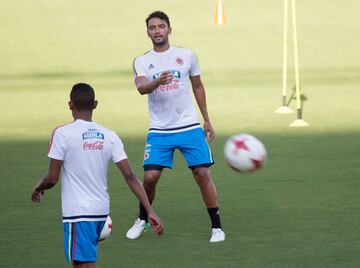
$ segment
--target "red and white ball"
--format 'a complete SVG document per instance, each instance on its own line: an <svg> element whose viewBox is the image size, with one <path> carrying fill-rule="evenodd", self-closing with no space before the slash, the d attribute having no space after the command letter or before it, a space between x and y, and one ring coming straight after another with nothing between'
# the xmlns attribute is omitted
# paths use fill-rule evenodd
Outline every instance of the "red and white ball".
<svg viewBox="0 0 360 268"><path fill-rule="evenodd" d="M100 234L99 241L102 241L108 238L110 235L112 231L112 221L109 215L108 214L106 221Z"/></svg>
<svg viewBox="0 0 360 268"><path fill-rule="evenodd" d="M235 170L241 172L254 172L262 167L267 158L267 152L265 147L262 142L253 136L248 134L237 134L228 139L225 145L224 150L224 154L226 162Z"/></svg>

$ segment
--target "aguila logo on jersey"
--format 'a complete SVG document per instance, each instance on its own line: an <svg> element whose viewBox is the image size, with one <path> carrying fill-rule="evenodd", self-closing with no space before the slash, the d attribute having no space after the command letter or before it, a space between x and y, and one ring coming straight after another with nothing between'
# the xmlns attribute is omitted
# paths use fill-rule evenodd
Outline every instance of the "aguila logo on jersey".
<svg viewBox="0 0 360 268"><path fill-rule="evenodd" d="M175 78L179 79L181 78L181 74L180 71L174 70L172 70L170 71L174 79ZM162 73L163 72L160 72L152 76L153 80L154 80L158 79Z"/></svg>
<svg viewBox="0 0 360 268"><path fill-rule="evenodd" d="M175 60L176 64L179 65L183 65L184 61L181 57L177 57Z"/></svg>
<svg viewBox="0 0 360 268"><path fill-rule="evenodd" d="M90 139L100 139L104 140L104 134L100 132L86 132L82 134L82 136L83 140Z"/></svg>

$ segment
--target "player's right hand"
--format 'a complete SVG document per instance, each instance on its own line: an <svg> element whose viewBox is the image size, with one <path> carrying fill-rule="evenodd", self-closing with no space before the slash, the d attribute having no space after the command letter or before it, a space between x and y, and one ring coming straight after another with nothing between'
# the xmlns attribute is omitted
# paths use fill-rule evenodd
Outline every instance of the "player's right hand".
<svg viewBox="0 0 360 268"><path fill-rule="evenodd" d="M40 203L43 195L44 195L44 191L38 191L36 186L35 188L34 186L34 190L33 188L31 198L34 203Z"/></svg>
<svg viewBox="0 0 360 268"><path fill-rule="evenodd" d="M160 84L165 85L163 84L167 84L171 82L173 78L173 76L171 72L172 71L164 71L166 72L162 72L159 78L160 80Z"/></svg>
<svg viewBox="0 0 360 268"><path fill-rule="evenodd" d="M205 121L204 124L204 130L206 134L206 137L209 142L213 141L215 138L215 131L210 122L211 121Z"/></svg>
<svg viewBox="0 0 360 268"><path fill-rule="evenodd" d="M152 228L152 229L156 235L161 236L164 232L164 228L161 220L156 214L150 213L149 212L148 217L149 221Z"/></svg>

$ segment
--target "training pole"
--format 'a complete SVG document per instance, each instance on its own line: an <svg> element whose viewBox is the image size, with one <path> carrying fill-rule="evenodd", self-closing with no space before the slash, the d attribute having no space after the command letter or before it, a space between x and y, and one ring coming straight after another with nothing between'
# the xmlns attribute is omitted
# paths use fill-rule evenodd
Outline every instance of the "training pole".
<svg viewBox="0 0 360 268"><path fill-rule="evenodd" d="M284 7L283 36L283 71L282 92L282 106L281 106L274 112L279 113L292 113L292 111L288 106L286 102L287 90L287 73L288 65L287 67L288 57L288 0L284 0Z"/></svg>
<svg viewBox="0 0 360 268"><path fill-rule="evenodd" d="M292 21L293 31L294 53L294 62L295 78L296 96L297 114L297 118L294 122L289 125L292 127L304 127L310 125L302 119L302 113L301 100L300 87L299 66L298 47L297 28L296 9L296 5L295 0L291 0L292 4L291 6L292 12Z"/></svg>

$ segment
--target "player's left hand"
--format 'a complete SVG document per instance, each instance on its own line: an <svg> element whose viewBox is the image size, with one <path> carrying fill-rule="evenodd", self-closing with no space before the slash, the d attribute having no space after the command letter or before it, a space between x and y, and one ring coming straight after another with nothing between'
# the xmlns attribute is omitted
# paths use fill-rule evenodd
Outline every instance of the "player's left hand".
<svg viewBox="0 0 360 268"><path fill-rule="evenodd" d="M214 140L215 138L215 131L210 122L211 121L205 121L204 124L204 129L206 136L207 140L210 142Z"/></svg>
<svg viewBox="0 0 360 268"><path fill-rule="evenodd" d="M43 195L44 195L44 191L39 191L37 190L37 186L33 188L31 198L34 203L40 203Z"/></svg>

